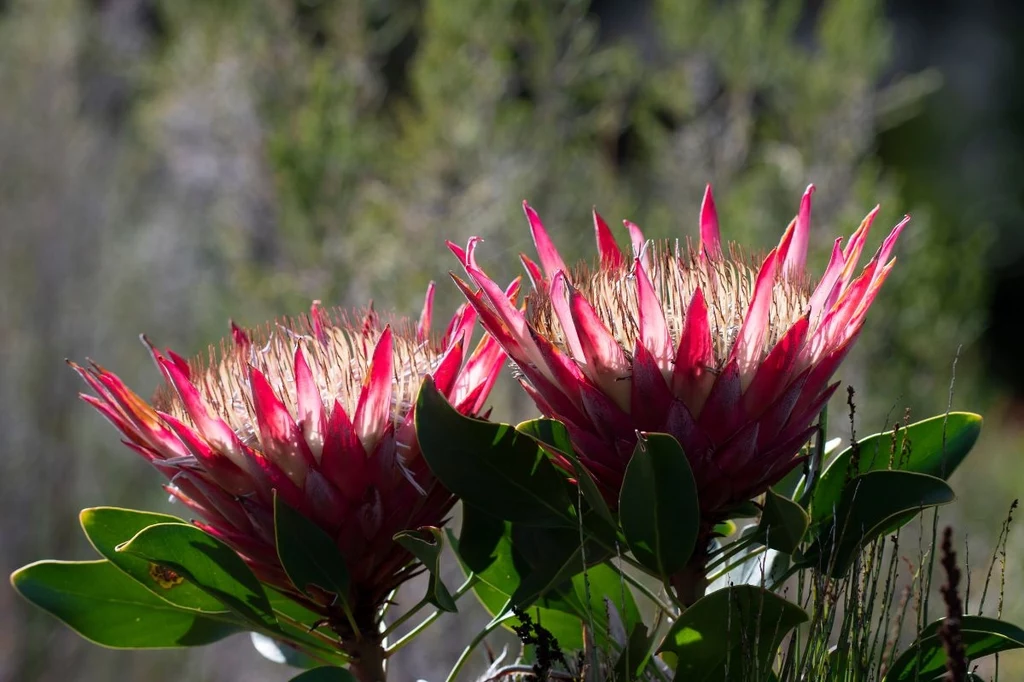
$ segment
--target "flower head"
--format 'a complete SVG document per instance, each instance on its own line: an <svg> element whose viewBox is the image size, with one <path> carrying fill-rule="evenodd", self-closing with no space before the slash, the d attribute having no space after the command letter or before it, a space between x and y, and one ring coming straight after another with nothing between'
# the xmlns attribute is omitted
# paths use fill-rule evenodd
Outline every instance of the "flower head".
<svg viewBox="0 0 1024 682"><path fill-rule="evenodd" d="M204 359L187 362L173 352L149 348L167 384L149 405L102 366L74 367L97 394L82 396L121 431L126 445L152 463L170 481L164 488L203 519L195 523L239 552L260 579L301 598L280 565L275 546L273 506L274 493L334 538L350 574L351 595L345 595L355 612L374 614L389 592L418 569L410 554L391 539L400 530L441 525L455 501L428 470L418 448L412 410L421 379L428 373L456 408L467 415L480 414L505 356L498 345L486 336L467 359L466 348L477 314L467 305L454 316L440 341L429 333L434 284L430 285L420 323L384 323L371 309L359 318L342 312L329 313L314 303L311 314L246 331L232 324L232 337Z"/></svg>
<svg viewBox="0 0 1024 682"><path fill-rule="evenodd" d="M799 452L815 430L814 420L837 386L828 382L857 338L870 305L895 262L889 258L907 219L898 224L860 274L855 270L877 208L868 215L844 248L837 238L825 273L813 288L804 270L809 238L812 185L777 247L758 265L735 246L723 249L713 198L708 187L700 215L700 239L695 249L691 244L647 242L636 225L625 221L633 253L623 254L603 218L593 213L599 256L598 262L566 266L535 211L523 202L540 264L523 255L522 261L535 285L524 310L513 306L476 262L477 237L465 249L449 244L478 290L454 277L488 332L499 341L519 370L520 381L542 412L565 423L580 460L587 466L613 505L639 432L667 432L681 442L693 470L704 516L712 519L730 507L762 493L799 463Z"/></svg>

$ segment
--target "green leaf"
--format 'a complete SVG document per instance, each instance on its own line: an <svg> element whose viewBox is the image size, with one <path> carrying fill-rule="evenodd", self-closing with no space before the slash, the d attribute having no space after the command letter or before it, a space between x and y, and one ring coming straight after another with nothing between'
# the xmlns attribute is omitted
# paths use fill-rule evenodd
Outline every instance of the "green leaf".
<svg viewBox="0 0 1024 682"><path fill-rule="evenodd" d="M318 526L285 503L275 491L274 500L274 513L275 537L278 556L289 579L302 592L309 595L309 586L313 585L336 595L344 602L348 603L350 578L345 562L333 540Z"/></svg>
<svg viewBox="0 0 1024 682"><path fill-rule="evenodd" d="M223 604L182 578L170 579L158 565L144 559L116 550L118 546L132 538L145 528L156 524L171 523L188 524L181 519L169 515L111 507L98 507L83 510L80 514L80 522L87 537L99 554L159 597L179 607L207 613L228 613Z"/></svg>
<svg viewBox="0 0 1024 682"><path fill-rule="evenodd" d="M430 574L430 580L426 599L439 609L449 612L458 612L455 601L443 582L440 575L440 560L443 549L444 536L439 528L428 526L424 526L415 531L404 531L394 535L394 540L413 554L427 569ZM424 532L431 539L423 539Z"/></svg>
<svg viewBox="0 0 1024 682"><path fill-rule="evenodd" d="M516 528L466 504L464 508L462 530L458 541L449 533L449 540L459 556L463 570L476 576L480 581L474 587L474 594L493 617L505 612L510 598L534 569L526 554L535 560L555 536L545 536L554 529ZM535 605L525 610L536 623L540 623L557 638L564 651L577 650L583 648L582 625L593 617L598 645L609 646L608 610L603 598L609 597L627 630L641 621L633 596L616 571L603 564L586 569L586 576L579 572L566 582L553 588L535 601ZM502 624L508 628L519 624L518 619L511 619ZM513 547L513 535L520 541ZM578 546L578 536L572 547Z"/></svg>
<svg viewBox="0 0 1024 682"><path fill-rule="evenodd" d="M806 553L805 564L818 566L835 578L840 578L846 574L861 549L880 535L891 531L896 524L901 524L923 509L952 502L955 497L951 488L941 479L923 474L892 470L867 472L851 480L843 490L835 514Z"/></svg>
<svg viewBox="0 0 1024 682"><path fill-rule="evenodd" d="M304 672L293 678L289 682L357 682L356 678L349 672L345 669L334 667L321 667Z"/></svg>
<svg viewBox="0 0 1024 682"><path fill-rule="evenodd" d="M620 494L619 509L620 522L628 545L638 561L656 574L666 578L684 567L693 552L699 530L699 508L695 481L685 454L676 440L667 434L649 433L639 441L626 469Z"/></svg>
<svg viewBox="0 0 1024 682"><path fill-rule="evenodd" d="M514 427L470 418L453 409L437 390L431 378L427 376L418 396L415 419L418 439L427 464L445 487L461 499L499 518L519 523L552 527L577 527L567 482L532 438L516 431Z"/></svg>
<svg viewBox="0 0 1024 682"><path fill-rule="evenodd" d="M951 412L909 425L898 430L894 443L892 432L885 432L864 438L858 444L859 452L857 470L851 471L852 448L847 448L834 459L822 474L814 489L809 506L812 526L818 527L831 517L839 501L846 483L850 478L872 471L886 470L891 469L924 474L946 480L971 450L980 434L983 421L981 416L973 413ZM909 454L901 455L905 445L909 448Z"/></svg>
<svg viewBox="0 0 1024 682"><path fill-rule="evenodd" d="M265 591L272 608L279 620L280 631L292 641L300 644L305 652L314 653L324 663L339 665L347 664L348 658L332 644L328 644L314 635L313 630L325 627L321 616L311 611L288 596L272 588L265 586ZM330 632L329 637L336 637Z"/></svg>
<svg viewBox="0 0 1024 682"><path fill-rule="evenodd" d="M554 451L571 465L584 500L595 513L602 520L613 530L616 526L616 521L606 501L589 470L577 458L572 447L568 431L563 423L550 419L535 419L523 422L516 426L517 431L530 437Z"/></svg>
<svg viewBox="0 0 1024 682"><path fill-rule="evenodd" d="M251 622L269 630L276 630L278 625L262 585L241 558L227 545L196 527L173 523L153 525L141 531L117 550L144 558L174 571Z"/></svg>
<svg viewBox="0 0 1024 682"><path fill-rule="evenodd" d="M796 551L808 528L809 518L803 508L797 503L768 489L764 502L763 510L756 534L758 541L770 548L790 555Z"/></svg>
<svg viewBox="0 0 1024 682"><path fill-rule="evenodd" d="M734 586L710 594L700 599L684 612L672 626L658 651L672 653L678 660L675 679L690 682L714 682L760 680L768 675L778 646L787 634L798 625L808 620L807 614L797 606L766 590L750 586Z"/></svg>
<svg viewBox="0 0 1024 682"><path fill-rule="evenodd" d="M946 653L938 632L945 619L939 619L926 627L911 646L901 654L891 666L885 678L885 682L906 682L917 679L931 679L926 676L945 670ZM964 616L961 620L961 628L966 657L971 661L987 656L1010 650L1024 648L1024 629L996 619L978 616Z"/></svg>
<svg viewBox="0 0 1024 682"><path fill-rule="evenodd" d="M235 624L177 607L158 597L106 560L82 562L42 561L24 567L12 574L11 581L15 589L29 601L58 618L86 639L103 646L115 648L165 648L206 645L240 631Z"/></svg>
<svg viewBox="0 0 1024 682"><path fill-rule="evenodd" d="M503 595L500 606L505 606L512 594L519 589L524 577L535 572L530 559L544 555L546 544L550 543L550 549L562 556L566 549L565 543L551 542L551 536L546 534L545 530L560 530L564 533L571 532L564 529L540 529L528 526L517 526L501 520L469 505L464 505L461 535L457 541L451 540L464 569L472 573L485 584L497 590ZM544 605L567 610L572 608L556 593L542 595L541 601ZM571 543L568 550L571 554L577 543ZM518 537L518 545L513 542L513 533Z"/></svg>
<svg viewBox="0 0 1024 682"><path fill-rule="evenodd" d="M640 675L650 660L651 650L653 639L642 622L635 625L629 636L625 646L617 659L614 667L615 673L614 679L631 681L639 679Z"/></svg>
<svg viewBox="0 0 1024 682"><path fill-rule="evenodd" d="M716 536L723 537L728 537L732 535L737 531L737 524L732 520L728 519L713 526L713 532Z"/></svg>
<svg viewBox="0 0 1024 682"><path fill-rule="evenodd" d="M567 529L550 529L512 524L511 529L511 539L515 551L526 559L528 570L522 572L519 583L509 597L510 606L527 607L543 596L551 593L583 572L586 564L593 564L607 558L607 554L595 547L580 545L578 532ZM580 607L576 612L583 612Z"/></svg>
<svg viewBox="0 0 1024 682"><path fill-rule="evenodd" d="M543 418L537 418L522 422L516 426L517 431L523 433L563 454L573 454L574 450L572 446L571 439L567 429L563 423L553 419Z"/></svg>

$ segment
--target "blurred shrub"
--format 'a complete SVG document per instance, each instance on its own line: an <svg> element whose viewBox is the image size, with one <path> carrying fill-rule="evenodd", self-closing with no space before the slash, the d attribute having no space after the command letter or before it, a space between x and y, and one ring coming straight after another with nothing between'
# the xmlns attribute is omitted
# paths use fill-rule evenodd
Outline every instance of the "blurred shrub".
<svg viewBox="0 0 1024 682"><path fill-rule="evenodd" d="M481 257L496 276L518 275L516 253L532 248L518 202L529 198L566 254L591 254L590 208L596 205L610 222L629 217L654 237L694 235L703 185L713 182L728 237L770 248L788 223L808 182L817 184L812 249L819 269L836 235L849 235L876 201L884 205L875 239L908 209L873 155L880 117L906 89L899 80L880 89L890 38L877 0L834 0L823 3L697 0L649 2L557 0L219 0L9 0L0 13L0 223L4 245L0 253L0 429L6 435L0 469L4 513L0 541L7 571L38 556L77 551L72 519L81 505L128 502L148 471L108 452L109 432L74 400L75 380L59 359L94 355L141 389L156 381L134 339L139 330L188 354L218 336L229 314L245 324L306 309L310 299L413 311L429 278L439 280L439 306L460 302L444 274L455 265L442 242L484 236ZM941 231L919 211L899 248L900 263L873 311L857 356L843 375L863 390L893 401L892 421L909 404L921 415L944 408L950 365L958 343L971 343L983 322L978 305L985 285L979 236ZM135 662L138 679L234 679L231 659L111 656L81 646L44 616L23 610L0 591L5 637L0 639L0 679L49 679L72 666L105 677L102 661ZM961 370L958 390L970 394L974 381ZM189 668L157 666L168 660L189 661ZM869 432L887 415L868 414Z"/></svg>

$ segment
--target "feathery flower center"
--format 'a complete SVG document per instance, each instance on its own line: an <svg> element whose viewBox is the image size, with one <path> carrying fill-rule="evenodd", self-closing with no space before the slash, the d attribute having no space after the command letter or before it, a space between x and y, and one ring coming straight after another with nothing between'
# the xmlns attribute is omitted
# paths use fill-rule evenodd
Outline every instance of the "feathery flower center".
<svg viewBox="0 0 1024 682"><path fill-rule="evenodd" d="M349 415L354 414L364 378L368 372L372 354L385 325L372 312L355 323L344 310L322 311L324 342L318 340L310 315L279 319L260 328L246 330L251 341L248 347L240 347L228 338L209 348L207 360L199 356L189 362L192 381L210 408L232 428L243 442L250 446L259 446L258 429L249 378L249 365L263 373L275 393L292 415L298 415L295 375L295 348L300 345L328 415L336 399ZM423 376L434 369L442 353L432 342L419 343L415 339L415 329L405 320L392 321L394 368L391 419L400 423L412 408ZM154 399L155 406L188 424L194 424L177 393L166 385L160 389Z"/></svg>
<svg viewBox="0 0 1024 682"><path fill-rule="evenodd" d="M691 247L683 251L678 241L649 242L645 255L646 271L663 309L673 346L678 346L685 321L686 311L695 292L699 287L705 298L714 349L715 369L721 369L728 360L751 302L758 271L752 259L744 255L738 246L731 244L729 256L720 260L704 259ZM593 307L599 317L618 344L630 358L640 333L638 303L632 263L619 267L595 267L582 263L575 266L569 278L572 284ZM768 354L783 334L806 312L810 295L808 283L787 278L779 273L774 284L762 360ZM568 353L563 329L546 292L534 292L527 298L529 322L544 336Z"/></svg>

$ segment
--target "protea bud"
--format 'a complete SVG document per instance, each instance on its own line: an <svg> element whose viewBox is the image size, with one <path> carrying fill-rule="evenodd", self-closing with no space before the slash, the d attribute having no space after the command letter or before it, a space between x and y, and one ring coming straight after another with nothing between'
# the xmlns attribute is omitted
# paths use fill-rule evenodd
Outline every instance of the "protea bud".
<svg viewBox="0 0 1024 682"><path fill-rule="evenodd" d="M477 315L470 306L462 306L439 341L430 332L433 291L432 284L418 325L401 320L386 325L372 310L359 316L323 311L316 302L310 314L247 331L232 325L232 339L209 351L209 358L187 362L172 352L149 348L167 384L149 405L102 366L74 367L97 394L82 396L122 432L125 444L145 458L170 480L164 488L201 518L194 523L237 550L261 580L303 601L305 605L330 619L329 601L302 596L304 586L293 586L281 566L275 546L273 503L275 494L335 540L349 572L350 594L344 596L362 632L376 633L379 610L392 590L420 569L409 552L391 539L402 530L441 525L454 503L452 495L439 484L421 458L411 410L422 379L428 373L456 408L467 415L479 415L505 355L494 341L486 337L467 358L466 349Z"/></svg>
<svg viewBox="0 0 1024 682"><path fill-rule="evenodd" d="M535 285L524 311L512 305L476 262L477 237L465 249L449 244L478 290L454 277L489 333L496 338L518 368L521 382L542 413L565 423L578 456L614 507L639 432L667 432L680 441L695 476L704 524L712 524L730 508L762 493L798 465L801 449L815 431L814 420L837 386L828 382L859 334L869 307L893 265L890 255L906 220L897 225L859 276L855 270L877 208L869 214L844 248L837 238L825 273L813 288L804 270L809 238L812 186L806 191L797 214L775 249L758 265L735 246L724 251L710 186L701 212L699 245L647 242L636 225L625 222L633 254L623 254L602 217L593 213L599 256L598 261L567 267L532 207L523 203L541 265L521 257Z"/></svg>

